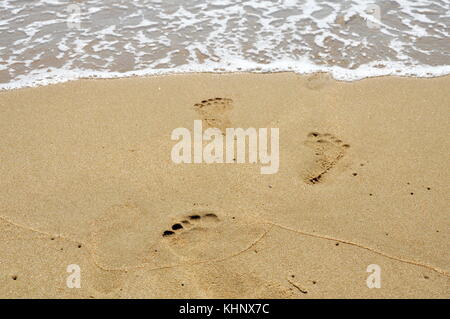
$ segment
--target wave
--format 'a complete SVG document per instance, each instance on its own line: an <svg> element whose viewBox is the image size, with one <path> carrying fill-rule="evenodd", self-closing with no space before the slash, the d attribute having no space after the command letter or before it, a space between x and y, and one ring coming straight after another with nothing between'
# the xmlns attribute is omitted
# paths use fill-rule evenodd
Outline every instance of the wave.
<svg viewBox="0 0 450 319"><path fill-rule="evenodd" d="M51 84L83 78L109 78L194 72L277 72L290 71L302 74L317 72L328 72L338 80L351 81L375 76L390 75L424 77L442 76L450 73L450 46L449 35L450 7L445 0L381 0L376 2L364 0L333 1L329 0L215 0L209 1L199 0L181 1L123 0L71 2L64 0L27 1L23 0L4 0L0 5L0 90Z"/></svg>

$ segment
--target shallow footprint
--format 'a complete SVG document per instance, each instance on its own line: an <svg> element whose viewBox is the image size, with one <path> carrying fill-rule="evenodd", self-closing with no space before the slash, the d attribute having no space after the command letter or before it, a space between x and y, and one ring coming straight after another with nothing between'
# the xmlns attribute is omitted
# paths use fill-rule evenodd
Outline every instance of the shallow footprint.
<svg viewBox="0 0 450 319"><path fill-rule="evenodd" d="M194 108L201 117L203 122L204 126L212 128L219 128L224 134L226 127L231 127L230 122L228 117L228 113L233 107L233 101L228 98L222 98L219 97L207 99L195 104Z"/></svg>
<svg viewBox="0 0 450 319"><path fill-rule="evenodd" d="M323 88L329 84L331 80L330 75L326 73L317 73L310 76L306 79L306 87L312 90L319 90Z"/></svg>
<svg viewBox="0 0 450 319"><path fill-rule="evenodd" d="M259 260L250 259L248 260L241 260L238 262L232 260L216 263L196 265L191 268L195 284L203 293L206 298L250 298L254 299L265 298L294 298L299 295L295 291L276 282L271 282L269 278L265 277L261 274L257 274L251 264Z"/></svg>
<svg viewBox="0 0 450 319"><path fill-rule="evenodd" d="M304 144L313 150L313 161L306 169L302 177L305 182L309 184L316 184L323 181L324 175L330 171L345 154L350 145L345 143L341 140L331 134L327 133L322 134L317 132L312 132L307 135L307 138Z"/></svg>
<svg viewBox="0 0 450 319"><path fill-rule="evenodd" d="M169 249L176 255L185 261L194 262L198 262L210 260L220 260L244 251L261 238L266 232L268 228L268 224L258 224L240 217L229 216L222 213L219 214L211 211L194 211L181 217L161 232L161 236L165 241Z"/></svg>
<svg viewBox="0 0 450 319"><path fill-rule="evenodd" d="M158 267L173 264L179 260L171 254L158 250L158 245L161 240L159 233L159 229L164 225L161 218L162 214L148 210L133 203L126 203L119 205L114 205L110 207L98 218L93 222L90 243L92 245L94 256L96 261L102 268L109 269L129 269L143 265L147 265L151 267Z"/></svg>

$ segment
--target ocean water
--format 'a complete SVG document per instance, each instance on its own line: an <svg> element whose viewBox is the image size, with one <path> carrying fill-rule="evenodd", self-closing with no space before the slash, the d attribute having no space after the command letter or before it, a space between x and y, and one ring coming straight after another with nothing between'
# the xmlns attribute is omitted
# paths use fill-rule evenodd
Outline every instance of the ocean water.
<svg viewBox="0 0 450 319"><path fill-rule="evenodd" d="M202 0L39 0L1 0L0 5L0 90L48 84L89 77L109 78L126 76L188 72L267 72L292 71L304 74L319 71L330 72L334 78L348 81L383 75L430 77L450 74L450 0Z"/></svg>

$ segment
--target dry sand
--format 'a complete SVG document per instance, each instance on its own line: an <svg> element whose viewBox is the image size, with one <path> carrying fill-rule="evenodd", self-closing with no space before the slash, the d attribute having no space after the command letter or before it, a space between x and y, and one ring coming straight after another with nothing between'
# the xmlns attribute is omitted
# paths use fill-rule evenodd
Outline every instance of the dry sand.
<svg viewBox="0 0 450 319"><path fill-rule="evenodd" d="M315 298L329 297L358 298L398 297L449 298L449 156L450 145L448 119L450 100L450 77L427 79L384 77L348 83L334 81L324 74L308 76L281 74L200 74L109 80L83 80L62 84L0 93L0 297L108 297L197 298L224 297ZM275 175L260 175L260 164L174 164L169 156L175 142L170 139L171 131L178 127L192 128L194 119L209 120L212 116L221 125L246 128L278 127L280 131L280 171ZM67 267L71 263L81 267L81 290L66 287ZM381 289L369 289L366 283L370 263L381 266ZM226 107L209 108L207 116L195 105L206 98L228 98ZM161 233L182 220L190 221L172 235L163 237ZM201 215L201 219L188 219L193 214Z"/></svg>

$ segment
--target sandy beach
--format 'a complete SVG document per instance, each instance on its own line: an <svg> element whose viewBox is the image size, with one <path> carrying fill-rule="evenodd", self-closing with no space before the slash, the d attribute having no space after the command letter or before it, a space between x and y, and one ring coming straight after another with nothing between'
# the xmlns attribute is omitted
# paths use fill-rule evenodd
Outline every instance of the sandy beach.
<svg viewBox="0 0 450 319"><path fill-rule="evenodd" d="M424 79L391 77L372 78L353 82L339 82L324 74L302 76L291 73L269 74L192 74L101 80L81 80L53 85L0 92L0 297L7 298L330 298L449 298L450 269L448 231L449 155L448 122L450 77ZM194 120L201 120L205 127L262 128L279 128L279 171L274 174L261 174L259 163L175 164L171 158L171 151L176 142L170 138L175 128L193 128ZM68 265L78 265L81 273L81 289L67 288ZM368 289L368 265L378 265L381 270L381 289Z"/></svg>

